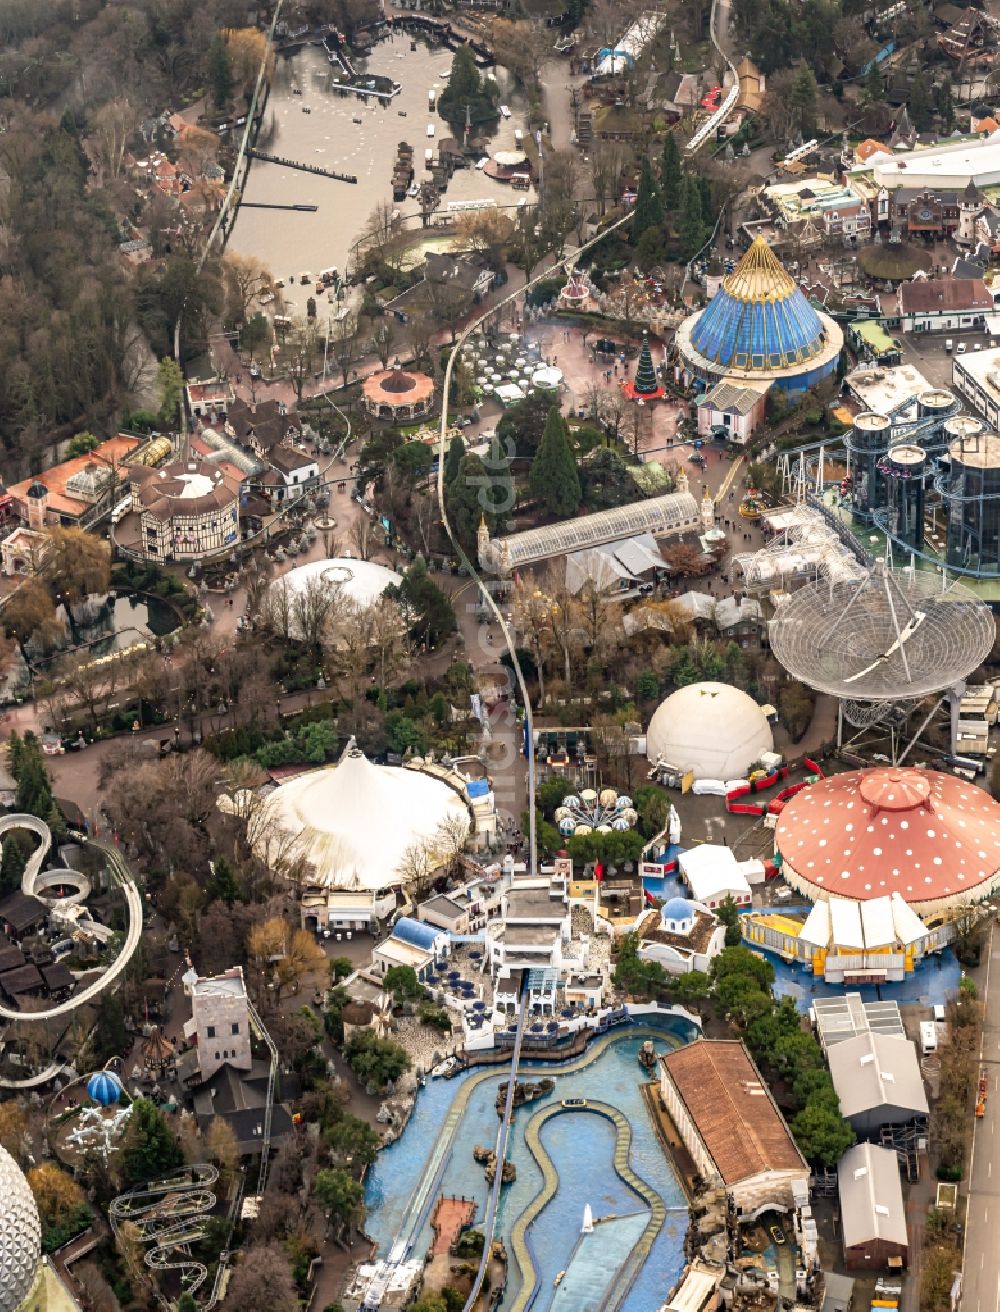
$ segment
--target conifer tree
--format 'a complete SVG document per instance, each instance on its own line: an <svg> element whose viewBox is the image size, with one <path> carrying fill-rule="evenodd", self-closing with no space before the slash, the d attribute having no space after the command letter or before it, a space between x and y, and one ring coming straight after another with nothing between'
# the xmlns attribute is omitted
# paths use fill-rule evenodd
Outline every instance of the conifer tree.
<svg viewBox="0 0 1000 1312"><path fill-rule="evenodd" d="M574 515L581 501L581 487L574 457L570 446L567 426L558 408L554 406L550 411L539 447L530 468L529 483L532 492L550 512L563 518Z"/></svg>
<svg viewBox="0 0 1000 1312"><path fill-rule="evenodd" d="M681 204L683 179L680 154L675 134L669 131L665 139L662 153L660 186L663 209L668 213L679 209Z"/></svg>
<svg viewBox="0 0 1000 1312"><path fill-rule="evenodd" d="M632 244L637 244L648 228L660 226L663 220L663 210L657 185L649 159L645 157L642 162L636 202L633 212L631 231Z"/></svg>

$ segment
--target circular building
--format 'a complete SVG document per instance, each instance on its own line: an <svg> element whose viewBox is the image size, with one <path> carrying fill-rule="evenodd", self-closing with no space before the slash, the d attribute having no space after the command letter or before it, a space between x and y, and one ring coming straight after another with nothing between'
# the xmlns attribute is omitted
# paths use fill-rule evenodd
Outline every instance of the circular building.
<svg viewBox="0 0 1000 1312"><path fill-rule="evenodd" d="M276 611L280 607L287 615L287 630L290 637L299 639L303 637L299 603L307 606L309 593L320 581L337 592L337 600L348 599L359 610L366 610L376 602L390 585L399 586L403 578L391 569L377 563L348 557L337 557L310 562L295 568L272 582L268 593Z"/></svg>
<svg viewBox="0 0 1000 1312"><path fill-rule="evenodd" d="M773 750L773 738L770 726L760 707L744 692L730 685L713 682L701 682L681 688L666 699L654 713L646 734L646 754L651 763L660 761L684 772L693 769L695 777L728 780L743 777L762 754Z"/></svg>
<svg viewBox="0 0 1000 1312"><path fill-rule="evenodd" d="M365 407L372 417L392 421L416 418L429 414L433 408L434 386L433 380L427 375L416 371L406 371L397 363L393 368L375 373L366 378L362 386Z"/></svg>
<svg viewBox="0 0 1000 1312"><path fill-rule="evenodd" d="M941 914L989 896L1000 882L1000 806L982 790L951 775L927 770L889 767L855 771L824 779L802 790L784 806L775 830L775 845L783 860L783 873L790 884L814 901L836 896L864 901L897 893L920 915Z"/></svg>
<svg viewBox="0 0 1000 1312"><path fill-rule="evenodd" d="M471 823L465 800L443 780L416 769L376 765L351 742L338 764L306 772L280 785L267 798L251 834L258 856L269 865L303 860L311 869L317 883L328 888L375 891L400 887L415 876L408 855L416 848L426 849L429 870L434 868L436 859L451 856L441 832L443 824L467 834Z"/></svg>
<svg viewBox="0 0 1000 1312"><path fill-rule="evenodd" d="M192 460L175 462L158 469L147 466L131 466L128 471L133 507L139 513L141 521L140 549L145 556L161 561L194 560L235 545L239 539L239 490L228 483L219 467L208 462Z"/></svg>
<svg viewBox="0 0 1000 1312"><path fill-rule="evenodd" d="M685 368L711 386L722 379L771 385L793 393L807 389L835 371L843 346L843 332L825 312L815 310L762 237L758 237L704 309L686 319L677 330L676 343Z"/></svg>
<svg viewBox="0 0 1000 1312"><path fill-rule="evenodd" d="M4 1148L0 1146L0 1198L3 1202L0 1218L0 1312L21 1312L36 1282L41 1264L41 1225L35 1201L27 1180L14 1159Z"/></svg>

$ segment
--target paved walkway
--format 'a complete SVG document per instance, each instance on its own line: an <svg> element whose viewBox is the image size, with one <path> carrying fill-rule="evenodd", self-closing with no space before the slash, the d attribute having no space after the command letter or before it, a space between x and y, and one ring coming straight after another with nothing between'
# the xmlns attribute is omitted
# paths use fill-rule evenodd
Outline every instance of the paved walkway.
<svg viewBox="0 0 1000 1312"><path fill-rule="evenodd" d="M993 922L990 926L985 946L985 963L978 973L977 983L984 1006L984 1022L980 1054L981 1064L987 1072L988 1096L983 1120L974 1121L972 1153L968 1176L968 1193L961 1312L1000 1312L1000 1246L997 1242L997 1230L1000 1223L1000 1136L997 1132L1000 1125L1000 978L994 962L1000 963L1000 937Z"/></svg>

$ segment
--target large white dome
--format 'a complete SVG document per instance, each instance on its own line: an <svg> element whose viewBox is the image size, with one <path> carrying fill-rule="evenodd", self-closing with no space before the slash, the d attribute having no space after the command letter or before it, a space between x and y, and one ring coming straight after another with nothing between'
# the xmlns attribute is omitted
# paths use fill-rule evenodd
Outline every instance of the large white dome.
<svg viewBox="0 0 1000 1312"><path fill-rule="evenodd" d="M402 576L383 565L350 557L335 557L306 563L277 578L270 586L271 597L279 599L274 604L288 606L288 631L292 637L301 637L301 628L296 617L296 597L303 597L314 580L320 580L336 588L341 597L346 597L364 610L380 598L388 586L402 584Z"/></svg>
<svg viewBox="0 0 1000 1312"><path fill-rule="evenodd" d="M14 1159L4 1148L0 1147L0 1312L17 1312L31 1289L41 1260L41 1225L35 1201L27 1181Z"/></svg>
<svg viewBox="0 0 1000 1312"><path fill-rule="evenodd" d="M730 685L713 682L701 682L683 687L667 698L654 713L647 732L647 757L653 764L659 759L681 770L693 770L696 778L731 779L743 777L764 751L773 751L773 738L770 726L759 706L744 692Z"/></svg>
<svg viewBox="0 0 1000 1312"><path fill-rule="evenodd" d="M357 748L350 744L338 764L298 775L271 792L254 827L254 845L260 858L268 863L292 856L307 861L322 882L333 888L375 890L403 884L408 876L401 868L407 848L423 843L433 850L442 823L453 818L468 831L471 822L465 800L446 783L419 770L374 764ZM445 857L444 843L434 855Z"/></svg>

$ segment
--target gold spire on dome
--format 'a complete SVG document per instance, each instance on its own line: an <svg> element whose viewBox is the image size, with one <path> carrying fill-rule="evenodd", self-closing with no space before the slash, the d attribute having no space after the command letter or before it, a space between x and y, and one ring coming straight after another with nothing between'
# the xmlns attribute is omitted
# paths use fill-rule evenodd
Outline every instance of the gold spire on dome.
<svg viewBox="0 0 1000 1312"><path fill-rule="evenodd" d="M796 290L796 284L762 236L757 236L732 273L725 277L722 286L727 293L740 301L757 302L784 300Z"/></svg>

